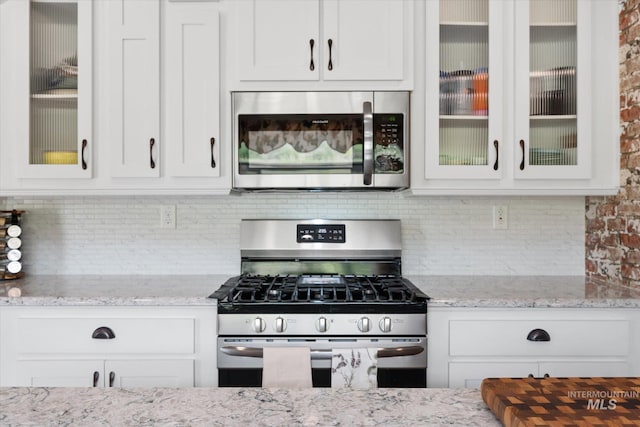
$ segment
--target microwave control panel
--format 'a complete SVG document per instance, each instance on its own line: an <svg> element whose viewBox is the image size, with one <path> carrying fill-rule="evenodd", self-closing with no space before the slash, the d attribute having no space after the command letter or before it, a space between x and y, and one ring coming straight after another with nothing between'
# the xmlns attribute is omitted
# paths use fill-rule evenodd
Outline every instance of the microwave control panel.
<svg viewBox="0 0 640 427"><path fill-rule="evenodd" d="M297 243L345 243L346 239L345 228L345 224L297 224Z"/></svg>
<svg viewBox="0 0 640 427"><path fill-rule="evenodd" d="M403 135L403 130L404 114L374 114L374 132L376 144L387 146L391 144L395 144L402 147Z"/></svg>

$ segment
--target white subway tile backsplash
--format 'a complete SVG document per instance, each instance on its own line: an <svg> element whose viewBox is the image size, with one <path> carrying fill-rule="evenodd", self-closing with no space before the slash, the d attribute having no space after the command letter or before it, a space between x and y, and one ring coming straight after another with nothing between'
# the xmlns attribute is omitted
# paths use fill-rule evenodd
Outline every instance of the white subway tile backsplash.
<svg viewBox="0 0 640 427"><path fill-rule="evenodd" d="M283 194L251 194L239 196L199 197L106 197L0 198L0 206L27 210L24 221L24 249L25 271L31 274L239 274L239 224L241 218L397 218L403 221L403 274L521 275L534 274L559 275L584 275L584 197L490 198L413 197L394 193L287 193ZM492 207L496 204L508 206L508 230L494 230L492 226ZM160 208L164 205L176 205L176 229L160 228Z"/></svg>

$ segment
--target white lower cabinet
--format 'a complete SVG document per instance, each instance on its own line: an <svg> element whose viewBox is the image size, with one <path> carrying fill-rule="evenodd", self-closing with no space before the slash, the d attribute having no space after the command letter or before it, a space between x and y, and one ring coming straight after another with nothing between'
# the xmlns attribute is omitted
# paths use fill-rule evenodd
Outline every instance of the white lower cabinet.
<svg viewBox="0 0 640 427"><path fill-rule="evenodd" d="M623 376L636 375L640 370L640 366L637 361L638 343L633 339L640 324L638 311L622 309L588 309L524 308L502 309L467 308L430 308L428 315L428 348L429 354L428 387L479 387L485 377L523 377Z"/></svg>
<svg viewBox="0 0 640 427"><path fill-rule="evenodd" d="M102 307L3 307L0 311L0 386L105 387L172 387L215 386L217 382L215 354L215 307Z"/></svg>
<svg viewBox="0 0 640 427"><path fill-rule="evenodd" d="M134 387L194 387L194 360L126 360L26 360L17 362L16 377L16 385L39 387L117 387L121 388Z"/></svg>
<svg viewBox="0 0 640 427"><path fill-rule="evenodd" d="M627 376L629 372L629 364L625 361L579 361L572 360L563 362L514 362L510 361L500 362L452 362L448 364L449 371L448 384L449 388L479 388L483 378L502 377L510 377L519 378L532 376L537 377L596 377Z"/></svg>

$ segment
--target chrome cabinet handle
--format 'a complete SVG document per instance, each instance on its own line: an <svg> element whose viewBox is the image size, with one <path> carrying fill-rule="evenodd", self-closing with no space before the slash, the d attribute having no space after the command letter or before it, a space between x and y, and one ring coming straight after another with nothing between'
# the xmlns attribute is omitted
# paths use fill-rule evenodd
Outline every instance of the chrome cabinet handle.
<svg viewBox="0 0 640 427"><path fill-rule="evenodd" d="M551 340L548 332L542 329L532 329L527 336L527 340L534 342L546 342Z"/></svg>
<svg viewBox="0 0 640 427"><path fill-rule="evenodd" d="M82 141L81 152L81 161L82 169L85 170L86 170L88 166L85 157L85 151L87 147L88 143L86 139L83 139Z"/></svg>
<svg viewBox="0 0 640 427"><path fill-rule="evenodd" d="M99 373L98 371L94 371L93 376L93 387L97 387L99 379Z"/></svg>
<svg viewBox="0 0 640 427"><path fill-rule="evenodd" d="M333 41L332 39L328 39L329 54L328 69L329 71L333 70L332 57L332 49Z"/></svg>
<svg viewBox="0 0 640 427"><path fill-rule="evenodd" d="M93 331L92 338L95 339L113 339L115 338L115 334L111 328L103 326L98 328Z"/></svg>
<svg viewBox="0 0 640 427"><path fill-rule="evenodd" d="M522 160L519 167L521 171L525 169L525 144L524 140L520 140L519 143L522 153Z"/></svg>
<svg viewBox="0 0 640 427"><path fill-rule="evenodd" d="M109 375L109 387L113 387L115 379L115 372L113 371L111 371Z"/></svg>
<svg viewBox="0 0 640 427"><path fill-rule="evenodd" d="M372 185L373 167L373 115L371 102L368 101L363 103L363 118L364 136L363 159L363 175L364 173L363 181L364 185Z"/></svg>
<svg viewBox="0 0 640 427"><path fill-rule="evenodd" d="M310 66L309 64L310 71L314 71L315 68L313 56L313 50L315 42L314 39L310 39L309 41L310 49Z"/></svg>
<svg viewBox="0 0 640 427"><path fill-rule="evenodd" d="M211 168L215 168L216 166L216 164L214 156L214 152L215 138L213 137L211 138L210 139L211 158Z"/></svg>
<svg viewBox="0 0 640 427"><path fill-rule="evenodd" d="M499 166L499 144L498 140L494 140L493 145L494 143L496 157L493 168L494 171L497 171Z"/></svg>
<svg viewBox="0 0 640 427"><path fill-rule="evenodd" d="M405 346L407 347L383 348L377 349L377 357L379 358L417 355L424 352L424 348L419 346ZM263 358L263 348L236 346L226 346L219 349L224 353L233 356L238 356L259 358ZM321 359L326 360L332 358L332 350L328 350L310 349L311 359L317 360Z"/></svg>

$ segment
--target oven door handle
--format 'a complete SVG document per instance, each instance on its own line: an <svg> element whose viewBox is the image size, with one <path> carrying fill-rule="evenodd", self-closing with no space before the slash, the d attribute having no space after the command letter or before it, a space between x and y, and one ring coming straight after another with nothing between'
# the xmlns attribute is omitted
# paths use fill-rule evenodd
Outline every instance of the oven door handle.
<svg viewBox="0 0 640 427"><path fill-rule="evenodd" d="M382 358L417 355L423 352L424 348L420 346L406 346L402 347L384 348L379 348L377 352L377 358ZM237 356L261 358L263 357L263 349L254 347L232 346L225 346L220 349L224 353L233 356ZM330 360L332 357L332 350L319 350L313 349L310 351L312 360Z"/></svg>
<svg viewBox="0 0 640 427"><path fill-rule="evenodd" d="M363 153L363 185L372 185L373 169L374 145L373 122L372 102L367 101L363 103L363 126L364 130Z"/></svg>

